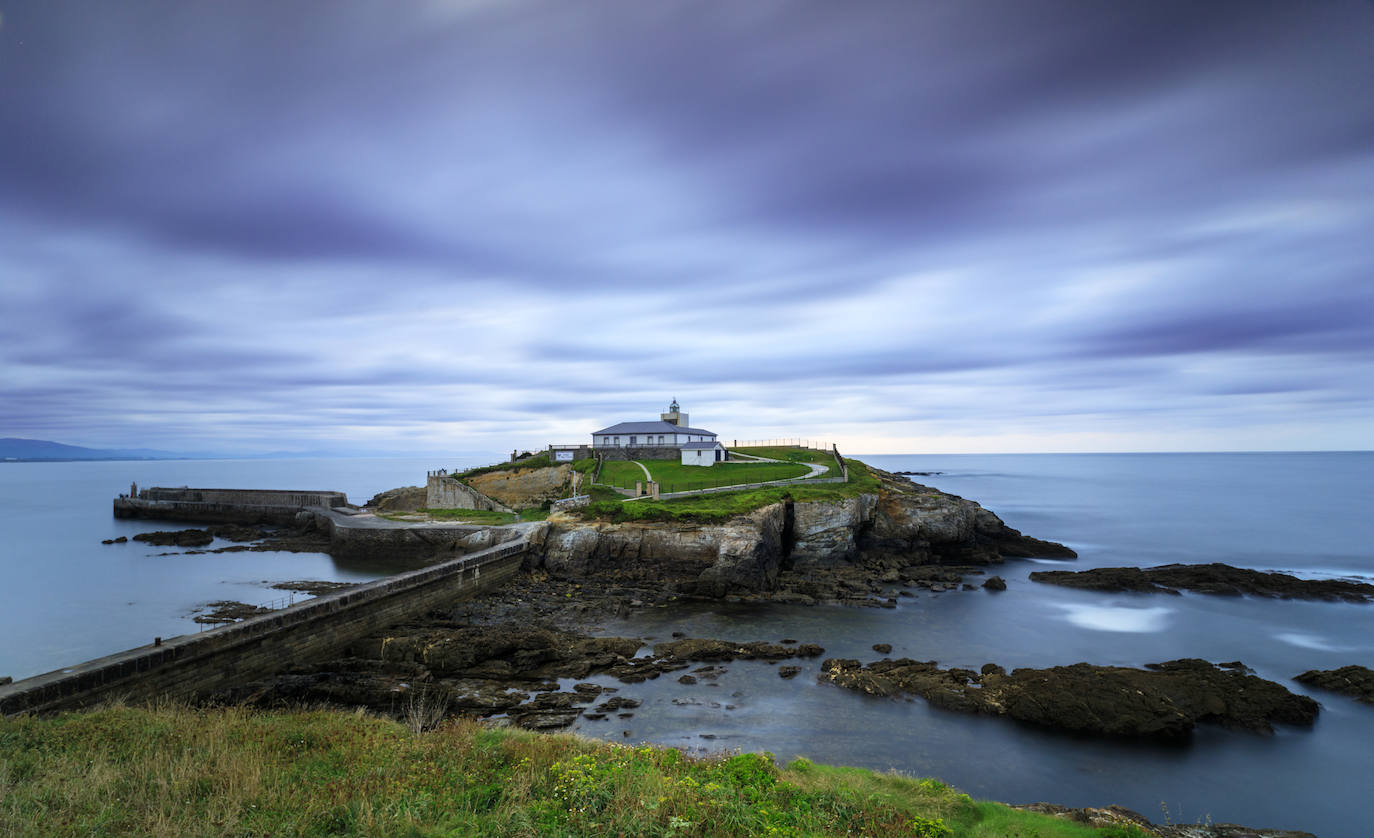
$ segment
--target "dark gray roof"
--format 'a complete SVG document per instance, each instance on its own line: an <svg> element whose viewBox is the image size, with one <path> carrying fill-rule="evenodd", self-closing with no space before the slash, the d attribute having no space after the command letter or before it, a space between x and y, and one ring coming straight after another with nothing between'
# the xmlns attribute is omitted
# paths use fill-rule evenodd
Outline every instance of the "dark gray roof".
<svg viewBox="0 0 1374 838"><path fill-rule="evenodd" d="M714 449L721 444L718 442L690 442L679 445L679 447L683 449Z"/></svg>
<svg viewBox="0 0 1374 838"><path fill-rule="evenodd" d="M697 428L680 427L669 422L658 420L660 421L634 422L624 422L593 432L594 435L615 434L632 434L649 433L658 434L677 433L703 435L713 437L718 436L713 432Z"/></svg>

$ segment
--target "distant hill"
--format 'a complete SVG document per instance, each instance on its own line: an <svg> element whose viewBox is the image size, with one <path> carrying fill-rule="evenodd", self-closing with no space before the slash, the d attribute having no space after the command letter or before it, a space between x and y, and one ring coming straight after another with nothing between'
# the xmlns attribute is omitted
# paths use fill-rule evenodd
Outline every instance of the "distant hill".
<svg viewBox="0 0 1374 838"><path fill-rule="evenodd" d="M68 445L51 441L16 438L0 438L0 461L52 461L176 459L185 456L177 453L152 449L97 449Z"/></svg>

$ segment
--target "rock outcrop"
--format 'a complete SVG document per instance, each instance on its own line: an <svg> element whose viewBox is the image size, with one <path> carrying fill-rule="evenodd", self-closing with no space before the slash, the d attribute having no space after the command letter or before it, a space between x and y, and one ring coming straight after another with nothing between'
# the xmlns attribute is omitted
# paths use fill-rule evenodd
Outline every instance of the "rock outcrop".
<svg viewBox="0 0 1374 838"><path fill-rule="evenodd" d="M557 679L605 674L631 685L689 668L693 661L712 663L679 680L685 685L715 681L726 669L715 664L741 659L776 661L819 656L825 651L818 645L684 638L656 645L653 654L636 656L644 642L636 638L590 636L573 631L511 622L474 626L433 619L418 625L402 626L355 642L341 657L220 692L212 700L266 705L323 703L341 706L362 707L412 720L420 710L438 719L456 713L484 716L505 712L519 726L535 729L556 729L572 723L601 695L619 689L580 682L569 692L559 691ZM619 695L601 703L590 717L639 707L638 700Z"/></svg>
<svg viewBox="0 0 1374 838"><path fill-rule="evenodd" d="M1363 703L1374 705L1374 670L1358 665L1350 665L1332 670L1311 670L1294 677L1295 681L1350 696Z"/></svg>
<svg viewBox="0 0 1374 838"><path fill-rule="evenodd" d="M1034 804L1016 805L1012 808L1049 815L1101 830L1116 830L1113 834L1157 838L1317 838L1309 832L1250 827L1226 823L1162 824L1153 823L1137 812L1118 806L1072 808L1043 802Z"/></svg>
<svg viewBox="0 0 1374 838"><path fill-rule="evenodd" d="M392 489L376 494L366 503L366 507L376 512L412 512L425 507L427 502L427 487L411 486Z"/></svg>
<svg viewBox="0 0 1374 838"><path fill-rule="evenodd" d="M677 585L683 592L717 597L729 591L760 591L775 585L780 563L784 516L783 504L775 504L722 524L708 525L628 522L624 523L584 522L565 516L552 516L543 546L542 565L549 573L566 578L582 578L609 573L627 580L653 580Z"/></svg>
<svg viewBox="0 0 1374 838"><path fill-rule="evenodd" d="M1301 579L1284 573L1250 570L1219 563L1197 565L1175 564L1146 568L1127 567L1099 568L1082 571L1038 571L1028 575L1032 581L1082 589L1115 592L1141 592L1180 595L1180 588L1206 594L1234 596L1247 595L1276 598L1360 602L1368 602L1374 599L1374 585L1339 579Z"/></svg>
<svg viewBox="0 0 1374 838"><path fill-rule="evenodd" d="M878 511L879 495L862 494L857 497L830 502L804 502L792 504L791 536L793 541L788 558L791 567L803 569L815 566L824 566L840 562L849 562L858 556L860 535L870 527Z"/></svg>
<svg viewBox="0 0 1374 838"><path fill-rule="evenodd" d="M194 547L209 545L214 539L213 534L207 530L201 529L187 529L175 531L158 531L135 534L132 540L158 546L171 546Z"/></svg>
<svg viewBox="0 0 1374 838"><path fill-rule="evenodd" d="M894 584L920 585L933 590L956 589L968 567L999 562L1010 556L1075 557L1072 549L1025 536L976 503L870 468L878 483L877 490L831 501L781 501L722 523L585 521L573 514L553 514L541 552L531 563L560 578L585 578L608 573L619 579L660 582L683 594L708 597L750 595L794 602L838 601L859 604L894 604L897 591L885 592Z"/></svg>
<svg viewBox="0 0 1374 838"><path fill-rule="evenodd" d="M1018 669L1009 674L995 664L985 664L979 673L959 668L942 669L933 661L922 662L904 658L895 660L886 659L863 665L853 659L829 659L823 662L819 679L874 696L916 695L943 709L1005 716L1041 726L1099 736L1172 740L1186 738L1200 721L1267 734L1273 732L1272 723L1311 725L1318 714L1318 703L1250 673L1239 662L1217 665L1193 658L1148 665L1145 669L1077 664L1046 669Z"/></svg>

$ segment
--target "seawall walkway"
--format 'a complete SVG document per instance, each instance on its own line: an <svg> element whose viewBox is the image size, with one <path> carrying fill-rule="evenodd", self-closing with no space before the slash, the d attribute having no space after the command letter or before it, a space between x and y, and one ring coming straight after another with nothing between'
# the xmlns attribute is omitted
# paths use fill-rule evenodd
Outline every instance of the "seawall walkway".
<svg viewBox="0 0 1374 838"><path fill-rule="evenodd" d="M201 633L179 636L0 686L0 715L74 709L109 699L144 701L165 697L185 700L273 674L296 662L327 656L359 638L413 616L494 587L517 572L531 543L525 530L514 539L471 554L298 603L288 608Z"/></svg>

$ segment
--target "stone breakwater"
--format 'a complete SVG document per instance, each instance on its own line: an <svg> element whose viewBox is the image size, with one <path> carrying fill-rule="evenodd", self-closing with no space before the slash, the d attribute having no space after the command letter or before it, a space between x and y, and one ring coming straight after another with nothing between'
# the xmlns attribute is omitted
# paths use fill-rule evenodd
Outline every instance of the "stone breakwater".
<svg viewBox="0 0 1374 838"><path fill-rule="evenodd" d="M113 501L113 515L118 518L139 518L243 524L292 524L303 509L314 507L327 509L347 507L347 498L343 493L332 491L260 490L151 487L138 491L133 487L130 495L122 495Z"/></svg>
<svg viewBox="0 0 1374 838"><path fill-rule="evenodd" d="M52 711L79 707L115 697L135 702L164 698L193 698L280 671L291 664L327 658L360 637L493 588L517 573L528 544L517 539L475 554L324 595L293 606L199 634L181 636L40 675L0 687L0 714Z"/></svg>

